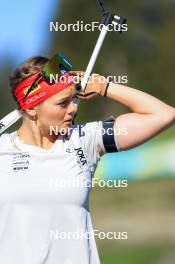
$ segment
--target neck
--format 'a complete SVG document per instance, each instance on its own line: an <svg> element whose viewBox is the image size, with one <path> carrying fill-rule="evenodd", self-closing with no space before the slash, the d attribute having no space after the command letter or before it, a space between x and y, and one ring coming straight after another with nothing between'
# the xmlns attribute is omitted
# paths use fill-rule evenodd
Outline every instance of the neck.
<svg viewBox="0 0 175 264"><path fill-rule="evenodd" d="M27 144L36 146L47 149L51 148L51 147L59 136L57 135L51 135L50 136L49 131L45 131L41 130L39 126L37 125L35 121L22 119L24 120L21 126L17 132L20 140L23 141L24 144Z"/></svg>

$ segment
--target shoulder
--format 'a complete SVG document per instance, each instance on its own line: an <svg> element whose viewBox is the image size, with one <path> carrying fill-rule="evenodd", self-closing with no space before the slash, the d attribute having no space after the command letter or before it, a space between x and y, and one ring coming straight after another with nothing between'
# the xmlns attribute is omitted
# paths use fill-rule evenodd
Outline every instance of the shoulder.
<svg viewBox="0 0 175 264"><path fill-rule="evenodd" d="M0 151L5 150L11 149L12 145L12 140L11 142L12 137L16 134L16 131L9 133L4 133L0 135Z"/></svg>
<svg viewBox="0 0 175 264"><path fill-rule="evenodd" d="M4 133L0 135L0 144L1 144L7 140L9 138L10 134L11 133Z"/></svg>
<svg viewBox="0 0 175 264"><path fill-rule="evenodd" d="M73 126L73 131L76 131L75 136L76 134L76 137L85 142L88 148L93 145L97 147L95 148L101 151L99 152L105 154L103 153L117 152L120 150L117 138L114 123L115 125L115 117L111 116L101 121L95 121Z"/></svg>

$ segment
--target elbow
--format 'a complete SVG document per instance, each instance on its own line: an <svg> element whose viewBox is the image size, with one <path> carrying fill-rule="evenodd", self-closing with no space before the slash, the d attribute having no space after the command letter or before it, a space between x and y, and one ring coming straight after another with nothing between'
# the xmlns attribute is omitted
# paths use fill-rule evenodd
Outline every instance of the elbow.
<svg viewBox="0 0 175 264"><path fill-rule="evenodd" d="M169 112L168 115L169 121L170 123L174 123L175 121L175 108L172 107Z"/></svg>
<svg viewBox="0 0 175 264"><path fill-rule="evenodd" d="M173 108L173 120L175 123L175 108Z"/></svg>
<svg viewBox="0 0 175 264"><path fill-rule="evenodd" d="M159 113L160 115L160 119L161 117L162 121L164 121L166 125L170 125L174 123L175 121L175 108L171 107L165 111L161 112L163 113Z"/></svg>

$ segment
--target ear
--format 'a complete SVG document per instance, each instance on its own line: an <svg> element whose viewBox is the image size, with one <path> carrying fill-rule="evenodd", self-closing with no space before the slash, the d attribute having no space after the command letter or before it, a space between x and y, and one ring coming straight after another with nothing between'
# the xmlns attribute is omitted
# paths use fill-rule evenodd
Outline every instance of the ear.
<svg viewBox="0 0 175 264"><path fill-rule="evenodd" d="M26 109L26 112L29 117L33 119L36 119L37 112L35 107L30 107L32 108Z"/></svg>

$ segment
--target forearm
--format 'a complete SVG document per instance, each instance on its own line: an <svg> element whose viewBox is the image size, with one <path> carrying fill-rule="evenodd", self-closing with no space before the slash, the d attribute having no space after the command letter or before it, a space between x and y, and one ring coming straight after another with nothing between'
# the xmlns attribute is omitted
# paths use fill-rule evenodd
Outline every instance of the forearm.
<svg viewBox="0 0 175 264"><path fill-rule="evenodd" d="M156 98L148 94L143 92L126 86L115 84L110 84L107 93L107 97L112 99L126 106L132 110L132 113L123 114L116 117L116 128L127 128L127 136L118 135L117 138L120 148L124 150L137 146L158 134L165 129L171 125L175 120L175 112L174 108L168 105Z"/></svg>
<svg viewBox="0 0 175 264"><path fill-rule="evenodd" d="M131 109L131 113L128 113L120 115L116 114L116 118L115 123L116 129L125 129L126 133L124 135L119 133L116 138L121 149L125 150L139 145L144 142L156 135L174 123L175 119L175 109L158 99L148 94L133 88L118 84L110 83L108 87L107 83L107 79L105 83L98 82L99 75L96 75L96 80L91 82L87 84L85 91L81 92L77 92L76 96L80 99L84 99L88 100L96 95L105 96L118 102Z"/></svg>
<svg viewBox="0 0 175 264"><path fill-rule="evenodd" d="M171 115L171 117L169 118L175 119L175 109L172 107L163 102L156 98L148 94L138 90L122 85L111 83L108 88L107 95L107 97L112 99L122 104L131 109L134 113L145 114L158 114L162 116L163 114L163 116L167 114Z"/></svg>

